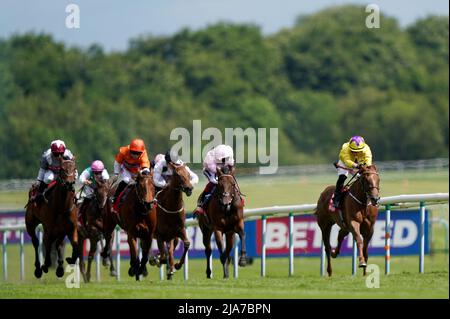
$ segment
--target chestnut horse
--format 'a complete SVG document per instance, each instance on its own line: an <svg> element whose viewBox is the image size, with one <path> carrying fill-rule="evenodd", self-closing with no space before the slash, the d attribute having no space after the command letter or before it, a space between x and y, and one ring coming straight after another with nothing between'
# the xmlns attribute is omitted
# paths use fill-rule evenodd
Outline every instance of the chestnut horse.
<svg viewBox="0 0 450 319"><path fill-rule="evenodd" d="M111 247L114 229L118 225L127 233L130 252L130 267L128 273L130 277L134 276L138 281L141 274L145 277L148 274L146 264L149 259L150 250L156 226L156 213L154 197L155 193L155 188L153 184L153 173L144 173L138 172L136 176L135 183L128 185L124 192L128 192L123 202L119 204L117 213L113 212L110 199L107 202L107 212L104 217L103 222L103 231L106 243L102 253L104 264L111 255ZM139 259L137 241L139 237L142 250L142 260ZM113 196L115 189L113 187L108 195ZM119 195L116 201L120 200Z"/></svg>
<svg viewBox="0 0 450 319"><path fill-rule="evenodd" d="M29 192L29 200L26 206L25 221L27 231L31 238L35 251L35 277L40 278L43 272L47 273L48 269L51 265L51 248L54 241L57 248L58 264L56 271L57 278L64 276L63 259L64 248L63 241L67 234L72 246L72 256L66 259L69 264L74 264L78 257L77 209L75 203L75 191L74 187L76 179L76 168L75 159L71 160L66 160L60 159L61 166L56 182L53 187L45 191L44 194L49 193L44 202L39 204L31 200L32 196L36 190L36 186L32 187ZM38 252L39 241L36 235L36 228L41 222L44 234L45 262L41 267Z"/></svg>
<svg viewBox="0 0 450 319"><path fill-rule="evenodd" d="M89 282L91 275L91 267L97 247L97 243L102 240L103 224L103 219L107 212L107 202L110 185L109 181L105 181L100 177L94 176L96 185L93 199L90 201L82 214L81 220L78 226L79 242L80 269L85 282ZM85 266L83 260L83 251L84 241L89 238L90 244L90 249L88 255L88 266L86 271ZM116 273L113 263L112 257L110 254L109 258L110 276L115 277Z"/></svg>
<svg viewBox="0 0 450 319"><path fill-rule="evenodd" d="M234 244L234 233L239 234L241 245L241 254L239 260L239 266L244 267L246 264L246 250L244 224L243 203L240 191L234 176L234 168L231 172L226 165L223 169L218 167L217 170L218 183L211 199L205 207L207 218L203 215L198 215L199 225L203 235L203 243L205 247L207 266L206 272L207 278L211 278L211 270L209 261L212 252L211 245L211 236L213 232L220 255L220 259L223 266L224 278L229 278L229 265L231 261L230 253ZM226 240L226 246L224 251L222 241L224 233Z"/></svg>
<svg viewBox="0 0 450 319"><path fill-rule="evenodd" d="M380 189L379 186L380 180L376 165L359 168L356 178L342 198L340 208L342 211L342 221L338 211L333 212L331 200L336 186L328 186L321 194L317 204L316 214L318 224L322 232L323 241L327 258L327 272L330 277L332 274L331 261L330 257L335 258L339 255L343 240L350 232L356 241L359 254L359 267L364 269L363 270L365 276L368 258L368 246L373 234L375 224L378 214L379 193ZM336 223L340 228L338 236L338 244L335 250L331 250L330 239L331 227Z"/></svg>
<svg viewBox="0 0 450 319"><path fill-rule="evenodd" d="M190 181L190 175L184 164L180 165L169 163L168 166L172 169L173 174L167 186L157 193L155 197L157 201L157 217L156 238L160 255L159 264L167 264L167 279L171 280L174 273L174 268L179 271L184 263L185 257L190 245L186 232L185 225L185 211L182 193L184 192L189 197L192 193L193 187ZM182 256L177 264L174 265L174 250L178 243L178 237L183 241L184 248Z"/></svg>

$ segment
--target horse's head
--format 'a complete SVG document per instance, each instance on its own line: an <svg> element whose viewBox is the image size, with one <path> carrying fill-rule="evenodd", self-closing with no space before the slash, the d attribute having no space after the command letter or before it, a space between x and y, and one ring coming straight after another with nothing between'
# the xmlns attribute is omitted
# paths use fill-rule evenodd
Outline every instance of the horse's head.
<svg viewBox="0 0 450 319"><path fill-rule="evenodd" d="M229 207L233 201L235 196L236 184L235 179L233 175L234 170L230 170L228 166L222 168L218 166L217 168L218 186L218 194L220 203L225 206Z"/></svg>
<svg viewBox="0 0 450 319"><path fill-rule="evenodd" d="M61 183L65 188L68 191L74 191L74 187L76 180L76 167L75 158L71 159L73 160L66 160L60 159L60 167L59 178Z"/></svg>
<svg viewBox="0 0 450 319"><path fill-rule="evenodd" d="M191 196L193 189L193 187L190 180L190 176L189 172L186 168L185 164L180 165L176 165L172 163L168 163L169 167L171 168L173 172L172 181L174 187L179 188L188 196Z"/></svg>
<svg viewBox="0 0 450 319"><path fill-rule="evenodd" d="M154 204L155 188L153 182L153 175L151 171L146 169L137 173L136 180L136 186L137 196L142 205L148 210L152 209L153 202Z"/></svg>
<svg viewBox="0 0 450 319"><path fill-rule="evenodd" d="M99 209L103 209L105 206L107 201L109 189L110 189L110 185L109 181L104 180L101 175L94 175L94 177L96 184L95 197L97 201Z"/></svg>
<svg viewBox="0 0 450 319"><path fill-rule="evenodd" d="M372 205L376 206L379 204L380 198L379 194L380 190L379 186L380 180L376 165L372 165L370 166L364 166L360 168L359 173L361 177L361 181L363 190L366 195L367 199L369 199Z"/></svg>

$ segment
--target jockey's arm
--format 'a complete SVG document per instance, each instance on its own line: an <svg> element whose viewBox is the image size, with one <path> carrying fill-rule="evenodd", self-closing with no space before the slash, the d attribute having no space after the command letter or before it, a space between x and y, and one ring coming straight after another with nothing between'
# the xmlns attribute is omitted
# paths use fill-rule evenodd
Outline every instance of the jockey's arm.
<svg viewBox="0 0 450 319"><path fill-rule="evenodd" d="M198 175L191 170L187 165L186 168L189 173L190 177L190 181L192 185L196 185L199 181L199 179Z"/></svg>
<svg viewBox="0 0 450 319"><path fill-rule="evenodd" d="M351 159L351 155L349 149L345 147L343 147L340 152L339 157L342 162L349 168L353 168L354 167L356 163Z"/></svg>
<svg viewBox="0 0 450 319"><path fill-rule="evenodd" d="M119 175L121 171L121 165L116 159L114 162L114 173L115 175Z"/></svg>
<svg viewBox="0 0 450 319"><path fill-rule="evenodd" d="M85 169L81 174L79 178L80 182L83 184L84 184L88 181L90 180L91 176L89 170L90 169Z"/></svg>
<svg viewBox="0 0 450 319"><path fill-rule="evenodd" d="M162 175L163 168L165 163L165 160L161 160L155 165L153 177L154 185L158 187L163 188L165 187L167 183Z"/></svg>
<svg viewBox="0 0 450 319"><path fill-rule="evenodd" d="M102 172L102 179L105 181L109 180L110 177L108 172L105 168Z"/></svg>
<svg viewBox="0 0 450 319"><path fill-rule="evenodd" d="M73 160L74 157L72 153L69 149L66 149L64 153L63 158L65 160Z"/></svg>
<svg viewBox="0 0 450 319"><path fill-rule="evenodd" d="M367 144L366 149L364 152L364 164L368 166L371 166L372 164L372 153L370 148Z"/></svg>
<svg viewBox="0 0 450 319"><path fill-rule="evenodd" d="M216 179L216 174L211 172L211 171L205 168L204 170L203 168L203 172L205 176L208 180L210 182L214 184L218 184L217 177Z"/></svg>

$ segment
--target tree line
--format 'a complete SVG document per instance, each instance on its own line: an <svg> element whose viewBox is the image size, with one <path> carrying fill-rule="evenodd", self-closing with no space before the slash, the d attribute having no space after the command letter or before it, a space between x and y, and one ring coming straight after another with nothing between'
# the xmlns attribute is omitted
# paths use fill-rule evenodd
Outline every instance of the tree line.
<svg viewBox="0 0 450 319"><path fill-rule="evenodd" d="M342 144L352 135L363 135L373 150L375 160L394 160L448 157L449 139L448 61L449 27L448 16L428 16L402 29L395 18L382 16L380 29L368 29L364 23L366 15L364 7L349 5L329 8L312 15L299 17L294 26L265 37L257 25L218 23L196 31L184 29L171 36L142 36L131 40L127 51L106 53L97 43L87 48L69 47L46 34L29 33L14 35L0 41L0 178L33 178L37 173L40 155L52 139L61 138L75 154L82 168L95 159L101 159L111 168L115 152L132 138L138 136L144 139L151 155L165 151L174 142L169 140L170 131L176 127L191 128L193 119L202 119L202 127L279 128L279 164L330 162L335 160Z"/></svg>

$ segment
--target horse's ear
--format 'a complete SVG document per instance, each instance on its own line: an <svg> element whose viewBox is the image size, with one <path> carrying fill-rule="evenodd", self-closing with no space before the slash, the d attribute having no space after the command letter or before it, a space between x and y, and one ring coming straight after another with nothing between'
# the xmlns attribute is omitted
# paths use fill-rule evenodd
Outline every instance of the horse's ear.
<svg viewBox="0 0 450 319"><path fill-rule="evenodd" d="M220 166L217 166L216 171L218 176L221 176L223 174L222 170Z"/></svg>

